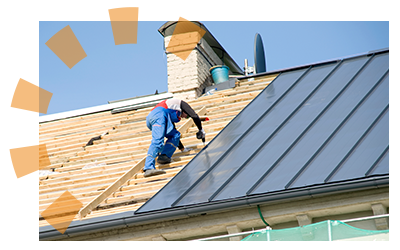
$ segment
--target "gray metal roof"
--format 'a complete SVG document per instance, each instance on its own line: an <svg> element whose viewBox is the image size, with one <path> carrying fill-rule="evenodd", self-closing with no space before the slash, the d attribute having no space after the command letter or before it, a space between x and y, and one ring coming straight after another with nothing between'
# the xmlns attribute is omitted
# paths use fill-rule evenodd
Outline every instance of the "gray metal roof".
<svg viewBox="0 0 400 250"><path fill-rule="evenodd" d="M139 214L153 211L219 203L227 201L242 200L251 197L265 197L275 193L294 193L305 188L335 189L335 185L342 185L341 190L349 188L356 183L374 183L374 178L385 177L388 184L389 166L389 51L385 50L345 59L316 64L284 71L267 87L234 119L183 169L161 190L134 213Z"/></svg>

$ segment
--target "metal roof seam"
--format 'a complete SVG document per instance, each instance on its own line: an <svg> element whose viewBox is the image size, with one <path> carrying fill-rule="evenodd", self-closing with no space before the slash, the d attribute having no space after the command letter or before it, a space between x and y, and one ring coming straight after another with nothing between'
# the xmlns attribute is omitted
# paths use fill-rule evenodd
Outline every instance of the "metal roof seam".
<svg viewBox="0 0 400 250"><path fill-rule="evenodd" d="M319 119L333 104L351 84L354 80L360 73L369 63L372 59L372 57L371 56L368 60L359 70L348 82L332 99L318 115L314 120L315 121ZM325 145L329 140L326 140L324 144L320 147L318 149L306 162L300 169L287 184L286 183L285 189L289 188L304 171L324 147Z"/></svg>
<svg viewBox="0 0 400 250"><path fill-rule="evenodd" d="M334 131L327 141L329 141L330 140L332 135L339 131L340 129L345 123L355 112L364 102L367 98L367 97L371 95L371 94L379 85L388 72L388 70L374 85L365 95L349 113L345 118ZM339 163L331 172L324 181L325 183L329 181L339 168L341 164ZM375 120L373 124L377 121L379 120L379 119L385 112L388 108L388 104L386 107ZM370 125L369 129L373 127L374 126Z"/></svg>
<svg viewBox="0 0 400 250"><path fill-rule="evenodd" d="M370 175L377 165L381 160L386 153L387 153L389 149L389 145L388 145L377 159L367 171L365 174L366 177Z"/></svg>
<svg viewBox="0 0 400 250"><path fill-rule="evenodd" d="M269 140L271 138L293 117L309 98L311 98L315 93L322 85L336 70L342 62L341 60L325 77L321 81L304 99L286 118L277 128L267 139L268 140L264 141L257 151L252 154L249 158L251 160L258 152ZM306 128L291 144L271 166L256 182L246 193L247 195L251 193L268 175L279 163L287 154L293 147L303 136L308 130L311 126L310 125L306 127ZM315 122L316 120L312 121Z"/></svg>
<svg viewBox="0 0 400 250"><path fill-rule="evenodd" d="M212 167L213 168L228 154L230 150L248 134L269 112L272 108L276 106L277 103L288 93L289 93L292 88L298 82L303 78L311 68L310 66L309 69L300 76L285 93L268 108L251 126L236 140L236 142L231 145L220 158L216 161ZM212 201L225 187L247 164L248 159L244 164L243 164L225 181L208 199L208 201ZM277 76L274 80L278 78Z"/></svg>
<svg viewBox="0 0 400 250"><path fill-rule="evenodd" d="M341 63L341 62L336 65L322 81L311 91L309 95L308 94L301 103L293 110L291 114L286 117L286 118L271 134L253 153L225 182L214 194L213 193L209 199L209 201L210 201L216 197L224 188L237 174L241 172L246 165L254 158L265 145L267 143L271 140L270 139L274 137L276 133L278 133L283 126L288 122L293 115L295 115L302 105L320 88L322 84L338 67ZM276 162L279 162L282 157L292 148L295 143L296 145L296 141L289 146L289 147ZM305 72L304 73L298 80L302 79L311 68L310 66L310 69ZM250 194L246 192L246 195ZM274 165L276 165L275 164L271 167L272 169Z"/></svg>
<svg viewBox="0 0 400 250"><path fill-rule="evenodd" d="M334 176L341 167L343 164L354 151L355 149L376 124L383 116L385 114L389 107L389 105L387 105L378 116L360 137L357 141L349 151L337 165L330 174L325 180L324 182L326 183L327 182Z"/></svg>

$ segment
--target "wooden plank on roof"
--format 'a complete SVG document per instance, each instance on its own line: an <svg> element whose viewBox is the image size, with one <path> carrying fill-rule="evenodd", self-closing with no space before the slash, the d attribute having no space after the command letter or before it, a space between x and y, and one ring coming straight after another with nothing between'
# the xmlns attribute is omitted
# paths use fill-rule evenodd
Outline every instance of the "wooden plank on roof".
<svg viewBox="0 0 400 250"><path fill-rule="evenodd" d="M142 158L137 164L130 169L113 183L94 199L88 203L79 211L78 215L80 220L81 220L107 198L116 191L134 175L140 171L144 166L146 157ZM194 124L193 119L188 119L178 130L181 134L186 132ZM199 116L204 115L207 111L205 107L204 107L199 111L197 113Z"/></svg>

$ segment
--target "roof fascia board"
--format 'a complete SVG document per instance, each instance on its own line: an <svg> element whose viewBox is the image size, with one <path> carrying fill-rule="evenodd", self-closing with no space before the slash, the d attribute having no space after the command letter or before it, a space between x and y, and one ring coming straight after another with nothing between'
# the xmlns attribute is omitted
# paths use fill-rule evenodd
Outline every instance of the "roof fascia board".
<svg viewBox="0 0 400 250"><path fill-rule="evenodd" d="M108 105L109 104L117 103L130 100L135 100L141 98L148 97L156 95L157 94L148 94L150 95L145 95L133 97L129 98L121 99L110 101L108 101ZM163 94L168 93L166 90L165 92L157 93L158 94Z"/></svg>
<svg viewBox="0 0 400 250"><path fill-rule="evenodd" d="M384 175L357 179L347 181L301 188L297 188L293 190L286 190L275 192L268 194L257 194L230 200L214 201L207 203L185 206L135 214L131 211L80 221L73 221L64 234L61 234L51 226L39 227L39 240L53 240L67 238L82 234L86 232L91 233L101 230L109 230L119 228L129 227L129 225L136 225L152 223L183 218L187 218L193 215L212 212L225 211L234 208L236 209L246 207L284 200L297 199L301 198L328 195L345 192L363 190L373 188L387 187L389 184L389 174Z"/></svg>
<svg viewBox="0 0 400 250"><path fill-rule="evenodd" d="M172 93L164 93L162 94L152 95L141 98L113 103L80 109L53 114L41 116L39 118L39 123L41 123L58 120L62 119L75 117L99 112L106 111L127 106L140 104L143 103L170 98L172 97Z"/></svg>

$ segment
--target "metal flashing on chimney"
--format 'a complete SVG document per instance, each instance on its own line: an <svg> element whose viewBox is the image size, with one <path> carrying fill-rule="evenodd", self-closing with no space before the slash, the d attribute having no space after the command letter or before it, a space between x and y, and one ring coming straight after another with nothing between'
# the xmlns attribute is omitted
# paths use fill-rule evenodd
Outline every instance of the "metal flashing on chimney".
<svg viewBox="0 0 400 250"><path fill-rule="evenodd" d="M233 59L216 39L204 25L200 22L196 21L191 22L205 30L206 32L203 37L204 40L208 43L215 53L223 61L225 65L229 67L233 75L234 74L244 75L244 73L242 69L237 64ZM175 28L178 21L169 21L162 25L158 30L160 34L164 37L171 36L173 33Z"/></svg>
<svg viewBox="0 0 400 250"><path fill-rule="evenodd" d="M231 88L233 88L237 85L236 84L237 79L235 78L230 78L229 80L221 83L206 87L204 91L204 93L206 93L211 90L219 91Z"/></svg>

